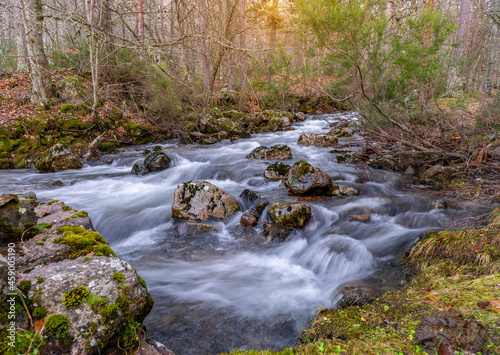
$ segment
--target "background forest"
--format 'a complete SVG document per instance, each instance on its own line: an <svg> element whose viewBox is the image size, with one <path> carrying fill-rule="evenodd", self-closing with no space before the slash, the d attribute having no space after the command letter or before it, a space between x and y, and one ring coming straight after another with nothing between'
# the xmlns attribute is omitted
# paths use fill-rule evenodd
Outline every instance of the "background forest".
<svg viewBox="0 0 500 355"><path fill-rule="evenodd" d="M494 95L500 82L498 23L500 7L498 0L484 1L463 0L459 1L297 0L176 0L154 1L101 0L63 1L39 0L5 0L1 9L0 61L2 73L30 73L32 88L31 101L48 109L62 102L76 104L64 92L68 86L77 91L79 86L89 86L81 103L95 121L104 102L110 102L124 112L141 118L149 125L179 127L186 132L200 129L185 122L200 123L200 116L211 108L225 105L242 112L256 112L271 108L314 113L318 107L304 102L318 97L330 108L356 110L364 119L365 131L387 142L402 144L407 154L436 153L436 159L456 160L470 168L485 162L486 145L496 144L498 126L495 119L500 109L500 100Z"/></svg>

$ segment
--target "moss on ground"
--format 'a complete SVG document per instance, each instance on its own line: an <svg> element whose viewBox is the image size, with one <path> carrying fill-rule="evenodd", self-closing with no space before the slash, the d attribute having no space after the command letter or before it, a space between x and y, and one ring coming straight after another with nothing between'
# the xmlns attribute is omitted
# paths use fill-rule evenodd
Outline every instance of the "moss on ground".
<svg viewBox="0 0 500 355"><path fill-rule="evenodd" d="M386 293L371 303L361 306L351 306L341 310L331 309L323 309L319 311L310 328L301 333L297 347L276 351L235 350L230 354L260 354L264 355L305 354L425 354L413 337L422 315L429 315L435 310L452 308L461 312L467 320L473 317L485 326L489 337L489 343L482 354L500 354L500 326L498 313L493 304L485 308L480 307L478 303L500 301L500 208L492 213L490 224L486 228L455 231L429 232L416 244L405 258L405 262L416 271L416 275L403 290L393 290Z"/></svg>

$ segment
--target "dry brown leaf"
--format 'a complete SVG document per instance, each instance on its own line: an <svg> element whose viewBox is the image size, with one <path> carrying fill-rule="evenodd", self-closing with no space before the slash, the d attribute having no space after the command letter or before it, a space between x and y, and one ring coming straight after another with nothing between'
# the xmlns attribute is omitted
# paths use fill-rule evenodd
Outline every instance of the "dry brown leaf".
<svg viewBox="0 0 500 355"><path fill-rule="evenodd" d="M427 298L428 298L438 303L439 303L439 301L435 296L431 295L427 296Z"/></svg>

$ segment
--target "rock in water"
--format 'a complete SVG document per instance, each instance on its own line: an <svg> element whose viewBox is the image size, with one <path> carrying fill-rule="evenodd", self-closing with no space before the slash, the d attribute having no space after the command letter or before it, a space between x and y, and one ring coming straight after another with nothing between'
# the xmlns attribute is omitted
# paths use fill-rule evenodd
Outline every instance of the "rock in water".
<svg viewBox="0 0 500 355"><path fill-rule="evenodd" d="M268 213L274 223L287 227L296 228L303 228L309 221L311 217L311 208L307 205L302 203L284 202L278 202L270 205L268 209Z"/></svg>
<svg viewBox="0 0 500 355"><path fill-rule="evenodd" d="M333 193L333 183L331 177L317 168L304 161L300 161L295 163L288 173L286 178L284 181L284 185L289 188L291 192L298 195L319 196L331 196Z"/></svg>
<svg viewBox="0 0 500 355"><path fill-rule="evenodd" d="M178 185L174 193L174 200L172 206L172 217L175 218L199 221L205 221L211 219L220 220L233 214L239 210L239 206L236 199L211 183L204 181L187 181Z"/></svg>
<svg viewBox="0 0 500 355"><path fill-rule="evenodd" d="M61 144L57 144L52 147L46 152L36 161L35 166L39 171L43 173L48 172L55 172L63 170L74 169L79 169L83 167L81 162L69 147Z"/></svg>
<svg viewBox="0 0 500 355"><path fill-rule="evenodd" d="M325 147L331 147L335 146L338 142L337 136L329 135L325 135L310 133L305 133L300 135L296 144L308 146Z"/></svg>
<svg viewBox="0 0 500 355"><path fill-rule="evenodd" d="M286 164L280 162L276 162L276 163L270 165L265 169L264 173L264 177L268 178L266 179L274 180L274 181L283 179L288 173L290 169L290 166Z"/></svg>
<svg viewBox="0 0 500 355"><path fill-rule="evenodd" d="M150 172L160 171L169 168L170 164L170 159L165 153L157 151L156 151L151 154L147 156L146 157L144 161L144 167Z"/></svg>
<svg viewBox="0 0 500 355"><path fill-rule="evenodd" d="M261 146L254 149L247 157L253 159L276 159L283 160L292 159L292 154L291 149L289 146L282 144L278 144L270 147Z"/></svg>

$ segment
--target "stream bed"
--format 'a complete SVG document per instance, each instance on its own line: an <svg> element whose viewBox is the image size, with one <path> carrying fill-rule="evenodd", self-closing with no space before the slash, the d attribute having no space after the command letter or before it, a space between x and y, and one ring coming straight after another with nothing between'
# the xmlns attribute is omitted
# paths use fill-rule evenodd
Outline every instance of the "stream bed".
<svg viewBox="0 0 500 355"><path fill-rule="evenodd" d="M212 145L184 145L172 140L161 144L162 149L172 160L172 168L143 176L131 175L132 164L143 159L142 152L154 145L131 147L89 163L83 169L46 174L39 174L32 170L14 170L0 171L0 193L28 190L36 192L38 198L57 199L76 209L87 211L97 231L101 233L118 255L132 265L146 282L155 304L151 313L145 320L149 336L163 343L178 355L216 354L234 349L278 349L294 345L300 332L309 325L319 307L335 307L340 289L352 283L375 286L383 289L397 282L400 272L398 261L404 251L427 231L450 226L473 215L476 211L455 208L438 209L434 199L414 195L406 189L406 177L392 172L372 170L349 164L339 164L330 148L308 147L296 144L299 135L304 132L327 133L331 128L328 123L343 119L356 119L352 112L334 115L313 116L293 126L294 130L262 134L232 142L228 140ZM246 155L259 145L270 146L275 144L287 144L292 148L293 160L283 162L290 164L303 159L327 173L339 182L360 187L360 195L355 197L301 198L290 195L280 182L264 179L263 172L272 161L246 159ZM219 231L199 235L181 236L174 227L180 222L170 218L174 191L178 184L188 180L203 180L213 183L238 199L242 210L223 222L218 223ZM256 229L243 228L239 223L242 212L249 208L251 204L238 197L247 188L261 193L270 201L302 201L312 208L312 219L304 229L294 231L282 244L263 244L261 233L262 221L269 220L265 211ZM355 211L369 214L369 218L361 221L351 217ZM56 181L61 181L65 186L51 186Z"/></svg>

